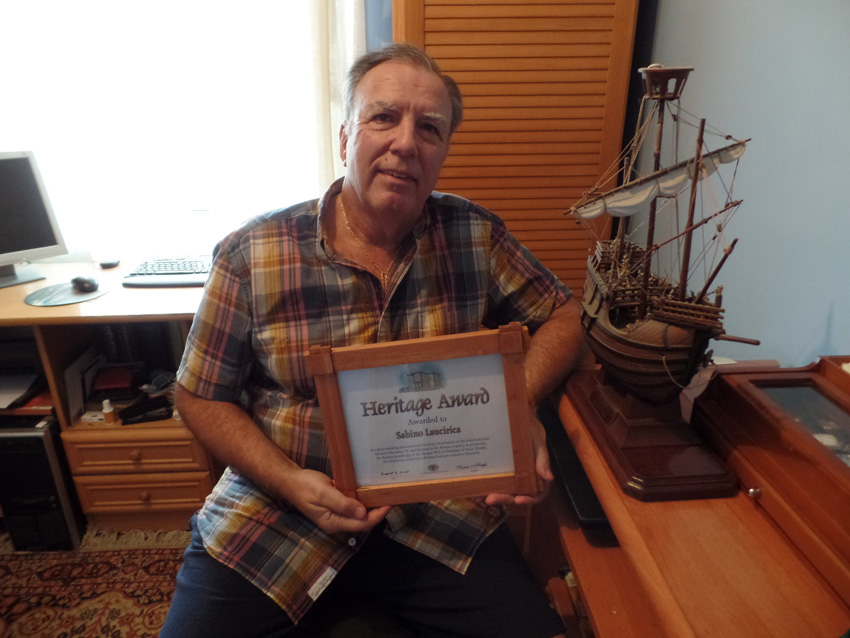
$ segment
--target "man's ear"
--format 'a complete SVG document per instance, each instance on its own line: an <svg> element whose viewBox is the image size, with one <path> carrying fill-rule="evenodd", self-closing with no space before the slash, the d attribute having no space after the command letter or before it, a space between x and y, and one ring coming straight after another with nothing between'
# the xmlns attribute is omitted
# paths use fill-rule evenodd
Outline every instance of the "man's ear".
<svg viewBox="0 0 850 638"><path fill-rule="evenodd" d="M343 122L340 127L339 134L339 142L340 140L339 148L340 158L343 164L346 165L347 147L348 134L347 131L347 122Z"/></svg>

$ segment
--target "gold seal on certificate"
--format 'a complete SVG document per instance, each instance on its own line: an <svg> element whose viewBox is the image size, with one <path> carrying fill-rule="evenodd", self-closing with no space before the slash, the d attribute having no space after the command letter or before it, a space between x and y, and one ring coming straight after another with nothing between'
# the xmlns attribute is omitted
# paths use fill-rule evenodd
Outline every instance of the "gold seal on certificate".
<svg viewBox="0 0 850 638"><path fill-rule="evenodd" d="M340 490L369 506L433 500L491 493L534 494L536 490L533 453L529 435L524 363L529 334L517 323L496 330L345 348L313 347L308 355L308 366L315 379L324 420L335 484Z"/></svg>

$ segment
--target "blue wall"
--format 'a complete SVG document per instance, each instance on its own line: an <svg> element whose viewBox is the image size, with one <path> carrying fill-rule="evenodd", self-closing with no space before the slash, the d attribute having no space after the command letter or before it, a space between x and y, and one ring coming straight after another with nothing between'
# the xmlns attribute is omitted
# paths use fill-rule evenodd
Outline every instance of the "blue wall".
<svg viewBox="0 0 850 638"><path fill-rule="evenodd" d="M667 66L695 66L682 99L683 108L705 115L717 128L742 138L752 138L738 172L735 194L744 200L729 233L741 239L717 282L724 285L725 329L730 334L762 339L759 347L723 342L713 343L715 354L736 359L776 359L784 366L806 365L821 355L850 354L850 211L840 200L850 178L850 12L848 0L820 0L808 4L794 0L659 0L652 59Z"/></svg>

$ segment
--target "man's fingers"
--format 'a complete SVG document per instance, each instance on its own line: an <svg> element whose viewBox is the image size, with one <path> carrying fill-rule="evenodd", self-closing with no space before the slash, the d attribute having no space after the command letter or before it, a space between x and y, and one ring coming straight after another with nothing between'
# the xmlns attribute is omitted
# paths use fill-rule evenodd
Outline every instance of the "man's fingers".
<svg viewBox="0 0 850 638"><path fill-rule="evenodd" d="M368 531L376 525L383 519L390 507L386 506L369 510L361 503L355 499L346 496L328 483L327 489L322 490L319 498L314 504L316 511L315 522L324 530L332 533L337 532L357 532Z"/></svg>
<svg viewBox="0 0 850 638"><path fill-rule="evenodd" d="M353 518L340 515L329 511L326 518L320 526L328 532L361 532L370 530L374 527L383 519L390 507L387 506L370 510L363 509L364 515L359 518Z"/></svg>
<svg viewBox="0 0 850 638"><path fill-rule="evenodd" d="M324 504L332 513L344 518L357 520L361 520L366 516L367 510L359 501L347 497L334 489L334 493L330 494Z"/></svg>
<svg viewBox="0 0 850 638"><path fill-rule="evenodd" d="M531 437L535 455L535 462L537 475L546 481L553 481L554 475L551 470L550 459L546 442L546 435L544 427L536 417L536 413L532 412Z"/></svg>

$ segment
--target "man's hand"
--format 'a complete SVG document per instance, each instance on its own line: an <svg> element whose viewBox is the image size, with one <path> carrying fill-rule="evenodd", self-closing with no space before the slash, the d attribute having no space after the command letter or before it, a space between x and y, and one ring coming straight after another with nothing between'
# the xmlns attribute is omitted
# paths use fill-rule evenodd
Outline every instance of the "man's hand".
<svg viewBox="0 0 850 638"><path fill-rule="evenodd" d="M332 480L325 474L310 470L300 469L292 472L286 490L287 500L327 533L346 532L361 532L370 530L383 519L390 507L386 506L369 510L357 500L347 497L333 486Z"/></svg>
<svg viewBox="0 0 850 638"><path fill-rule="evenodd" d="M505 504L511 504L522 505L535 504L541 501L546 497L549 487L554 476L551 470L545 432L542 423L537 419L535 411L530 408L530 417L531 437L535 455L535 467L538 479L538 493L534 495L510 495L494 493L486 496L485 501L486 505Z"/></svg>
<svg viewBox="0 0 850 638"><path fill-rule="evenodd" d="M334 487L331 479L325 474L301 468L267 437L240 406L230 403L203 399L178 384L175 393L175 400L184 422L200 442L215 456L270 492L286 500L328 533L368 531L382 520L389 508L378 508L368 511L359 501L347 497Z"/></svg>

